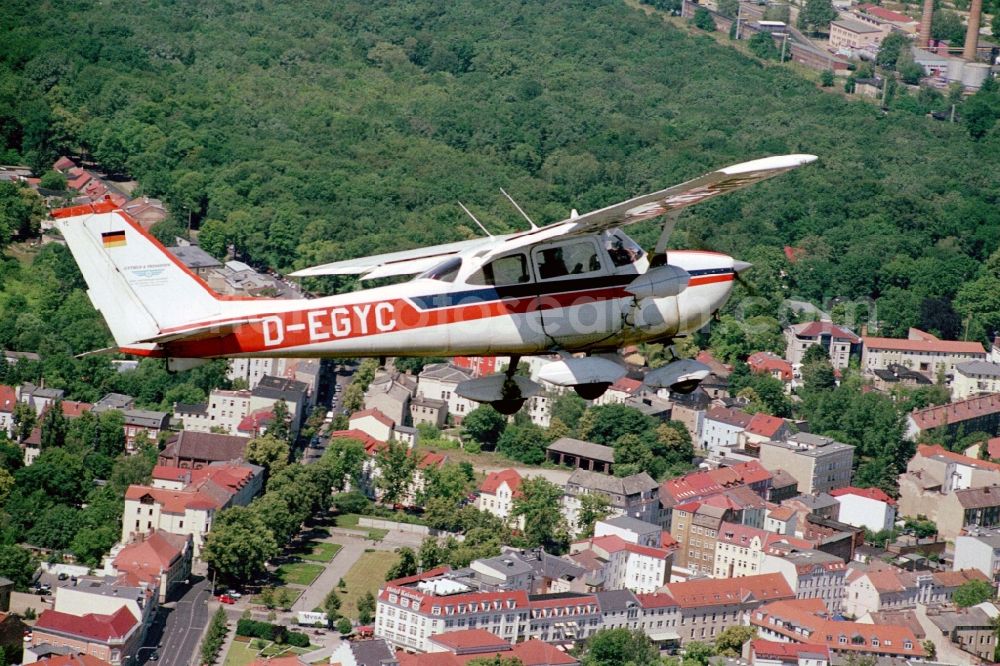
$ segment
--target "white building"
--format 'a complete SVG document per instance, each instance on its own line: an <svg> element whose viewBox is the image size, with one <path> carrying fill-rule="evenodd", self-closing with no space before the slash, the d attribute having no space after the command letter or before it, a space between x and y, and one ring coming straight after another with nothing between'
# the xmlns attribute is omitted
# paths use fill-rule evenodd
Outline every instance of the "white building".
<svg viewBox="0 0 1000 666"><path fill-rule="evenodd" d="M764 554L761 564L761 573L780 573L795 592L798 599L821 599L831 613L837 613L841 611L846 592L846 578L848 571L845 561L840 558L818 550L799 550L782 555Z"/></svg>
<svg viewBox="0 0 1000 666"><path fill-rule="evenodd" d="M992 531L982 531L975 534L962 535L955 537L953 570L976 569L980 571L996 584L1000 579L1000 532Z"/></svg>
<svg viewBox="0 0 1000 666"><path fill-rule="evenodd" d="M469 370L444 363L426 365L418 377L417 392L425 397L444 401L448 403L448 409L454 423L459 424L463 417L479 405L458 395L455 391L458 384L472 378L472 374Z"/></svg>
<svg viewBox="0 0 1000 666"><path fill-rule="evenodd" d="M479 487L479 493L473 505L478 509L490 513L506 521L511 515L515 498L519 495L522 479L519 473L513 469L507 469L496 472L490 472ZM520 523L523 528L523 516Z"/></svg>
<svg viewBox="0 0 1000 666"><path fill-rule="evenodd" d="M626 516L615 516L606 518L595 523L594 530L594 537L609 536L616 536L627 542L643 546L660 547L663 529L658 525Z"/></svg>
<svg viewBox="0 0 1000 666"><path fill-rule="evenodd" d="M702 424L701 444L708 452L711 457L722 457L730 450L739 446L740 437L752 420L752 416L742 411L725 407L712 406L706 411Z"/></svg>
<svg viewBox="0 0 1000 666"><path fill-rule="evenodd" d="M863 372L870 373L877 369L886 369L892 364L898 364L923 374L933 380L940 373L950 373L954 371L957 364L976 360L986 361L986 352L981 343L941 340L931 334L911 328L907 339L872 337L864 337L861 367Z"/></svg>
<svg viewBox="0 0 1000 666"><path fill-rule="evenodd" d="M627 542L616 536L601 536L574 543L570 545L570 554L575 554L590 550L599 559L605 562L600 574L603 589L608 590L626 589L636 593L651 593L669 582L672 568L672 550L639 545Z"/></svg>
<svg viewBox="0 0 1000 666"><path fill-rule="evenodd" d="M858 488L851 486L830 491L830 495L835 497L840 506L839 511L839 521L858 527L864 527L874 532L892 529L896 516L896 502L884 492L876 488Z"/></svg>
<svg viewBox="0 0 1000 666"><path fill-rule="evenodd" d="M1000 364L979 360L957 363L954 367L954 374L951 387L952 399L957 401L981 395L1000 392Z"/></svg>

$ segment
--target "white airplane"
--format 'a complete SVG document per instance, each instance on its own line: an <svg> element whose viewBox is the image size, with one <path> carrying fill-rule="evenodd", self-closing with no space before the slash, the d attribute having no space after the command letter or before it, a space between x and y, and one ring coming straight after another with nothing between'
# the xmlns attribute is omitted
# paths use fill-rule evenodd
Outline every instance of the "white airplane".
<svg viewBox="0 0 1000 666"><path fill-rule="evenodd" d="M520 232L332 263L292 273L293 277L351 273L365 279L415 275L409 282L314 299L283 300L220 296L123 211L109 201L56 210L52 214L87 282L89 298L106 320L121 352L167 359L169 368L179 371L219 357L348 357L510 355L507 371L461 383L456 392L472 400L489 403L504 413L515 413L541 386L514 373L521 355L558 353L562 359L547 366L541 378L561 386L572 386L583 398L596 398L627 371L614 352L622 346L645 341L669 342L700 329L729 297L736 274L750 266L722 253L664 250L679 210L715 196L739 189L814 161L810 154L764 158L721 169L676 186L558 222ZM708 367L694 361L678 359L645 375L648 387L691 392L708 373ZM650 257L619 228L667 214L654 254Z"/></svg>

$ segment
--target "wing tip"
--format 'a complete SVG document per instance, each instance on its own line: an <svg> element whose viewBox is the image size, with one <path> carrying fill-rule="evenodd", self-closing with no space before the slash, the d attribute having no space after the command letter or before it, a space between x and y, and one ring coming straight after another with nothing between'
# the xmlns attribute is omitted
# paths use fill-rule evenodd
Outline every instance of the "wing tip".
<svg viewBox="0 0 1000 666"><path fill-rule="evenodd" d="M809 154L791 154L787 155L772 156L738 164L719 170L726 175L736 175L753 171L791 169L808 164L817 160L817 156Z"/></svg>

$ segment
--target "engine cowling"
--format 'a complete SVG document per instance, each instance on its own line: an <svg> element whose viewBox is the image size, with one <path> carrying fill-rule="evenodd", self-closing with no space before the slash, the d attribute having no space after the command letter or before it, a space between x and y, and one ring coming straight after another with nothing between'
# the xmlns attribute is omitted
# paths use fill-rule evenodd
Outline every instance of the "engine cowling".
<svg viewBox="0 0 1000 666"><path fill-rule="evenodd" d="M625 291L639 299L650 298L666 298L676 296L686 289L691 277L687 271L679 267L670 265L663 265L649 270L635 279L625 287Z"/></svg>

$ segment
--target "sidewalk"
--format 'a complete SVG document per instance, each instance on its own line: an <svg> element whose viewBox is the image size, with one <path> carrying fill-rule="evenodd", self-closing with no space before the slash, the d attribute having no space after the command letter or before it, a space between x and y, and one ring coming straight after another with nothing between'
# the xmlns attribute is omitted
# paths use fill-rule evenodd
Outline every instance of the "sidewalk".
<svg viewBox="0 0 1000 666"><path fill-rule="evenodd" d="M342 548L315 581L305 589L293 606L292 611L310 611L320 606L329 590L334 589L339 580L343 578L364 552L366 547L371 547L368 541L357 539L348 538L334 543L340 543Z"/></svg>

